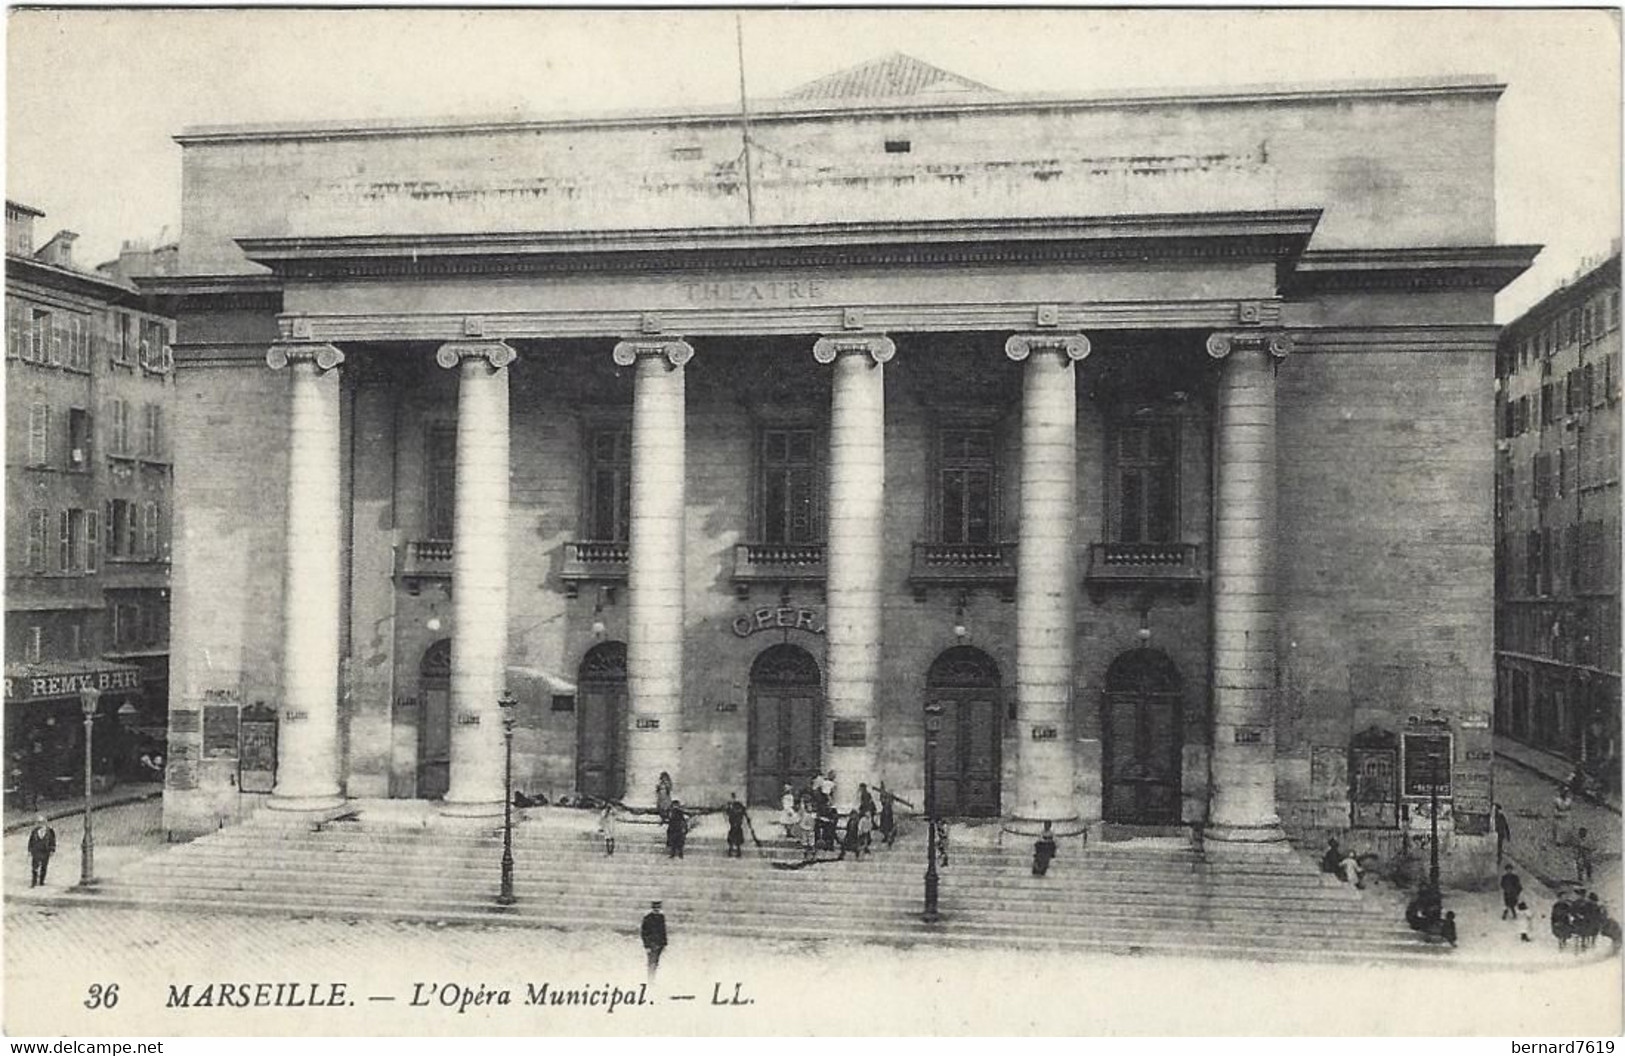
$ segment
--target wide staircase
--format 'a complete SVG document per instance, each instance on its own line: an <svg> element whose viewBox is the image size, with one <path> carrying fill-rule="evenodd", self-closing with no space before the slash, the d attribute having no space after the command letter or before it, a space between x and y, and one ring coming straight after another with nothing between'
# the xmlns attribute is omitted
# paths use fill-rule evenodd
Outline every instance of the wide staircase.
<svg viewBox="0 0 1625 1056"><path fill-rule="evenodd" d="M314 827L248 822L154 854L89 893L54 896L110 904L293 916L316 915L634 931L652 899L661 899L672 927L688 932L787 940L823 940L1233 957L1276 960L1409 961L1439 954L1407 929L1392 899L1361 894L1317 872L1308 860L1286 847L1205 853L1180 840L1066 841L1046 878L1031 876L1030 840L956 839L941 877L940 923L921 922L924 834L918 829L863 859L781 868L801 861L800 849L775 838L730 860L718 835L695 832L683 860L668 860L656 826L623 824L613 858L590 832L527 822L514 828L515 905L495 905L502 845L500 826L369 820L364 814Z"/></svg>

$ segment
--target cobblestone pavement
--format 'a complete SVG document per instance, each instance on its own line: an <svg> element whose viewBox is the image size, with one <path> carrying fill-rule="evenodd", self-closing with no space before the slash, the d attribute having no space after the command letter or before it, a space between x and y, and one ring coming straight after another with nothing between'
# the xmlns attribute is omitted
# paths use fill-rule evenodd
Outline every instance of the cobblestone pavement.
<svg viewBox="0 0 1625 1056"><path fill-rule="evenodd" d="M14 905L7 910L5 1029L15 1035L405 1034L664 1033L912 1033L985 1031L1150 1034L1607 1034L1619 1032L1619 959L1542 959L1510 969L1473 968L1464 964L1372 969L1344 966L1249 965L1218 961L761 942L687 937L680 919L670 921L672 943L645 1005L530 1005L528 987L635 998L646 971L633 920L617 934L479 927ZM225 982L236 986L233 999L298 999L300 1007L201 1007L209 983L217 1005ZM120 1000L112 1009L86 1009L91 986L118 984ZM168 1008L172 989L189 986L191 1008ZM1395 1000L1405 993L1428 995L1426 1000Z"/></svg>
<svg viewBox="0 0 1625 1056"><path fill-rule="evenodd" d="M116 875L121 869L165 846L160 799L149 799L96 810L92 818L95 867L98 876ZM64 890L79 882L81 867L82 813L51 820L58 837L58 853L51 859L47 880L47 888ZM30 878L30 864L27 852L28 829L6 834L3 875L6 892L27 889Z"/></svg>
<svg viewBox="0 0 1625 1056"><path fill-rule="evenodd" d="M1575 799L1566 825L1568 834L1555 831L1553 804L1558 785L1545 776L1498 756L1495 771L1495 797L1508 816L1513 831L1509 852L1514 864L1524 872L1526 883L1531 875L1550 883L1576 880L1576 861L1569 835L1585 827L1588 841L1596 848L1594 879L1585 886L1599 891L1617 915L1622 905L1621 861L1621 816L1609 808Z"/></svg>

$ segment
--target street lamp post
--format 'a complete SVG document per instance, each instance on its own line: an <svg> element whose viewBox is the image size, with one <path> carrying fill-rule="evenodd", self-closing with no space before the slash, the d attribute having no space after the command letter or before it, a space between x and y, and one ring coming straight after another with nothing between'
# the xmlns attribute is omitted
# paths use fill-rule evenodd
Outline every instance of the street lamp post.
<svg viewBox="0 0 1625 1056"><path fill-rule="evenodd" d="M510 906L516 902L513 881L514 860L512 850L512 754L513 734L516 723L517 701L505 690L498 703L501 710L505 748L504 840L501 867L500 890L496 900L499 905Z"/></svg>
<svg viewBox="0 0 1625 1056"><path fill-rule="evenodd" d="M100 692L94 688L85 688L79 693L84 725L84 811L80 887L89 887L95 885L93 828L93 725L99 702Z"/></svg>
<svg viewBox="0 0 1625 1056"><path fill-rule="evenodd" d="M1435 895L1439 895L1441 891L1440 887L1438 817L1439 805L1438 794L1439 786L1444 770L1444 759L1436 748L1430 752L1430 861L1429 884Z"/></svg>
<svg viewBox="0 0 1625 1056"><path fill-rule="evenodd" d="M926 703L925 777L926 782L925 803L928 831L927 849L928 859L924 882L924 912L921 918L927 923L937 923L940 918L938 910L939 892L936 784L936 758L943 706L938 700Z"/></svg>

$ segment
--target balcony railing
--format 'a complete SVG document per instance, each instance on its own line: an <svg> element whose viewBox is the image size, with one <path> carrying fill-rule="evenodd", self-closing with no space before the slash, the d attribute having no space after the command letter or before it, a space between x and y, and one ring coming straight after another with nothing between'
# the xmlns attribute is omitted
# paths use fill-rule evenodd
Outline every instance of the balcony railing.
<svg viewBox="0 0 1625 1056"><path fill-rule="evenodd" d="M1013 597L1016 580L1016 543L952 544L948 543L914 542L909 581L917 599L922 599L930 587L960 587L991 586L999 588L1004 597Z"/></svg>
<svg viewBox="0 0 1625 1056"><path fill-rule="evenodd" d="M417 594L425 580L450 580L452 571L453 543L447 540L417 540L406 542L397 552L396 558L397 564L396 575L410 592Z"/></svg>
<svg viewBox="0 0 1625 1056"><path fill-rule="evenodd" d="M626 582L628 577L629 543L622 541L571 541L566 543L564 563L560 575L565 585L567 596L576 597L580 583L593 582L617 584Z"/></svg>
<svg viewBox="0 0 1625 1056"><path fill-rule="evenodd" d="M1192 593L1206 578L1199 561L1199 546L1191 543L1133 543L1111 542L1091 544L1085 582L1093 597L1103 590L1118 585L1137 587L1171 586Z"/></svg>
<svg viewBox="0 0 1625 1056"><path fill-rule="evenodd" d="M825 546L820 543L791 544L781 543L742 543L735 546L733 581L736 592L740 597L748 597L751 584L824 583L826 576Z"/></svg>

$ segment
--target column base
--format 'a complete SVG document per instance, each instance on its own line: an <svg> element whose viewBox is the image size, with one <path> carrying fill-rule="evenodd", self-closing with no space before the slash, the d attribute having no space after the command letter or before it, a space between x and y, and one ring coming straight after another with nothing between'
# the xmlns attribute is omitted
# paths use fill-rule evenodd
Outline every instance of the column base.
<svg viewBox="0 0 1625 1056"><path fill-rule="evenodd" d="M1020 836L1036 838L1042 834L1043 826L1047 820L1051 825L1053 836L1057 838L1076 837L1090 833L1091 823L1076 816L1061 818L1025 818L1012 816L1001 821L1001 828L1004 833Z"/></svg>
<svg viewBox="0 0 1625 1056"><path fill-rule="evenodd" d="M1285 845L1289 839L1277 821L1263 825L1209 825L1199 829L1202 843L1214 843L1229 846L1270 846Z"/></svg>
<svg viewBox="0 0 1625 1056"><path fill-rule="evenodd" d="M331 810L345 806L345 797L338 795L316 796L281 796L274 794L266 801L265 809L274 811L307 813Z"/></svg>
<svg viewBox="0 0 1625 1056"><path fill-rule="evenodd" d="M445 817L469 818L501 817L504 811L504 803L501 799L493 801L471 802L444 802L440 805L438 813Z"/></svg>

